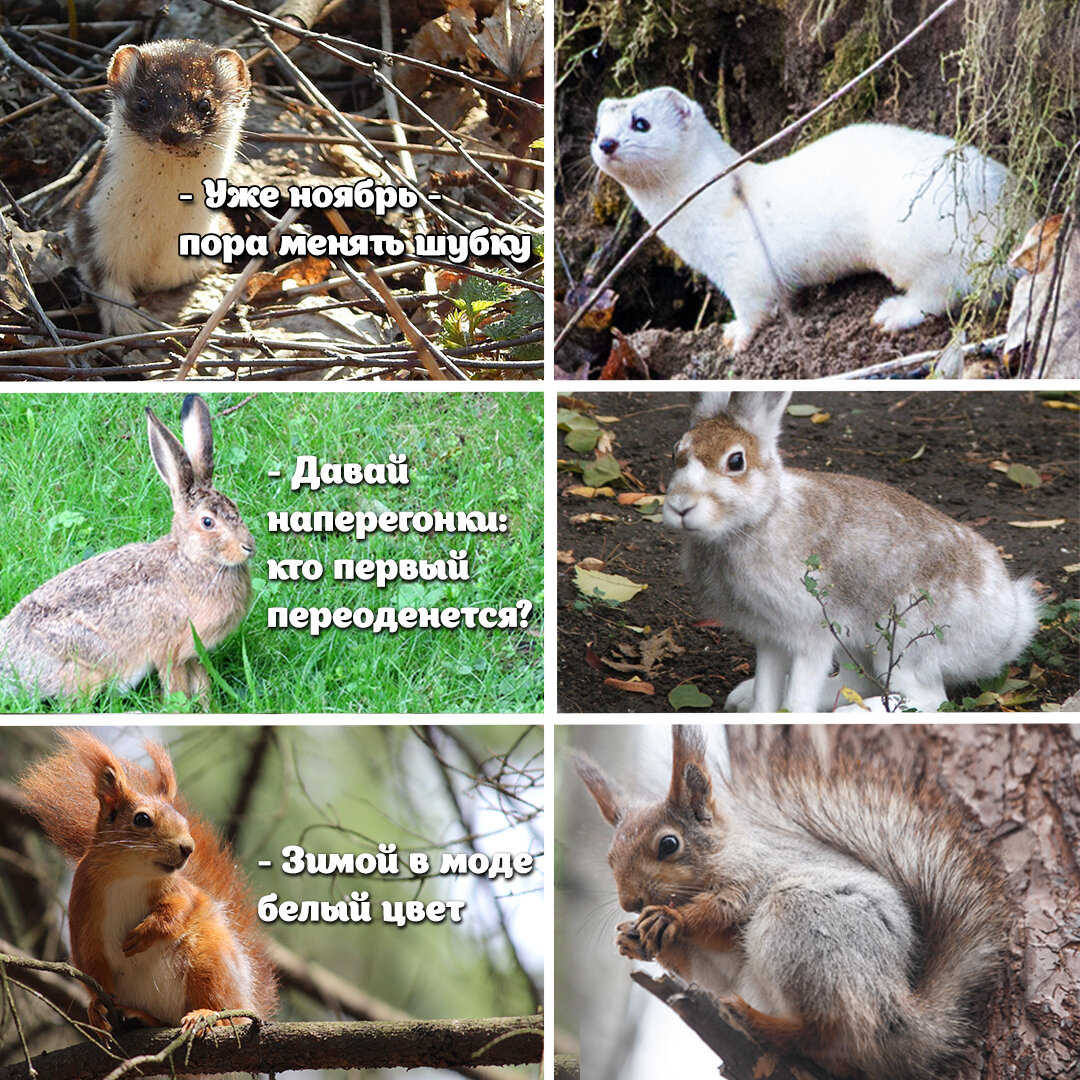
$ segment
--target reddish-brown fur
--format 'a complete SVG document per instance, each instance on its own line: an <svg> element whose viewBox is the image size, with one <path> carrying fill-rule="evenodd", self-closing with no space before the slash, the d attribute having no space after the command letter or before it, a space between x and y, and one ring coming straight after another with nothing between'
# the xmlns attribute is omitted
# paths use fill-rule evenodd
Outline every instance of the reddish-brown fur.
<svg viewBox="0 0 1080 1080"><path fill-rule="evenodd" d="M33 766L19 783L48 835L69 857L78 860L69 903L72 960L77 967L94 977L111 996L117 984L104 937L108 888L120 880L134 879L134 889L145 888L145 918L129 928L121 949L127 958L144 952L159 942L175 942L184 984L185 1013L181 1025L190 1029L203 1015L227 1009L249 1009L262 1018L272 1014L277 1000L273 969L256 931L254 904L228 850L204 821L192 814L178 796L172 763L163 747L148 742L145 747L154 765L154 773L116 757L104 744L84 731L61 732L69 748ZM167 1024L133 1002L117 1001L121 1016L160 1026ZM89 1010L91 1024L109 1030L108 1003L94 997ZM245 999L235 977L242 954L251 969L251 999ZM132 822L140 812L151 816L152 827L138 830Z"/></svg>

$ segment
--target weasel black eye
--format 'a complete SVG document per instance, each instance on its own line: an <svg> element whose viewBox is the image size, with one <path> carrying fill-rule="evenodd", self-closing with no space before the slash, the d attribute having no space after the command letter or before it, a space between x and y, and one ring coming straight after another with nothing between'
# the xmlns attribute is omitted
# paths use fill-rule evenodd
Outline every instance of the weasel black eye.
<svg viewBox="0 0 1080 1080"><path fill-rule="evenodd" d="M133 819L133 823L136 827L143 828L150 828L153 824L151 816L145 812L138 812Z"/></svg>
<svg viewBox="0 0 1080 1080"><path fill-rule="evenodd" d="M736 451L729 455L725 464L725 470L730 474L740 474L744 473L746 469L745 458L742 451Z"/></svg>
<svg viewBox="0 0 1080 1080"><path fill-rule="evenodd" d="M649 121L643 117L634 116L631 121L631 126L632 130L643 133L647 132L651 129L651 125Z"/></svg>
<svg viewBox="0 0 1080 1080"><path fill-rule="evenodd" d="M670 856L680 849L680 839L674 835L666 835L660 839L658 847L658 858L663 859Z"/></svg>
<svg viewBox="0 0 1080 1080"><path fill-rule="evenodd" d="M138 100L136 107L140 113L149 113L151 110L151 102L145 95Z"/></svg>
<svg viewBox="0 0 1080 1080"><path fill-rule="evenodd" d="M210 100L206 98L201 98L194 104L194 110L199 117L203 119L207 118L211 112L212 106Z"/></svg>

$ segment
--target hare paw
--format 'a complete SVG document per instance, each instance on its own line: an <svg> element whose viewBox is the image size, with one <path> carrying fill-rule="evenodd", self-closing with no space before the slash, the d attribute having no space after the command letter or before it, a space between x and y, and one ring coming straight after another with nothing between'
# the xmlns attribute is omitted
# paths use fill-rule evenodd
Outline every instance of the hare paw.
<svg viewBox="0 0 1080 1080"><path fill-rule="evenodd" d="M637 930L637 922L623 922L617 927L616 946L620 955L633 960L651 961L653 957L646 951Z"/></svg>
<svg viewBox="0 0 1080 1080"><path fill-rule="evenodd" d="M651 906L645 908L637 922L637 932L641 938L645 949L654 957L658 956L662 950L674 944L680 934L682 927L682 917L674 907Z"/></svg>

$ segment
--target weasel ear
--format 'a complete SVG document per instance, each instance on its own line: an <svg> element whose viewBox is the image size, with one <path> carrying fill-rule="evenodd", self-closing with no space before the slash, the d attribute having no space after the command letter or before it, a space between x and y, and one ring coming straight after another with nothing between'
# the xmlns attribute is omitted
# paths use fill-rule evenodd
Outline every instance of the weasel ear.
<svg viewBox="0 0 1080 1080"><path fill-rule="evenodd" d="M700 107L692 100L678 90L672 87L661 88L664 95L665 103L672 112L675 119L681 127L686 127L690 119L696 111L700 111Z"/></svg>
<svg viewBox="0 0 1080 1080"><path fill-rule="evenodd" d="M596 802L603 816L613 827L618 825L625 812L626 806L625 798L616 784L585 754L575 752L572 756L574 767Z"/></svg>
<svg viewBox="0 0 1080 1080"><path fill-rule="evenodd" d="M212 61L226 82L232 82L244 89L250 88L251 81L249 69L240 54L231 49L220 49L213 54Z"/></svg>
<svg viewBox="0 0 1080 1080"><path fill-rule="evenodd" d="M111 87L130 84L134 79L140 55L138 47L133 45L125 45L117 49L110 62L107 72L107 81Z"/></svg>
<svg viewBox="0 0 1080 1080"><path fill-rule="evenodd" d="M672 729L673 739L673 755L671 784L668 799L670 804L690 814L697 820L703 822L711 821L714 815L710 777L706 760L706 744L702 729L695 725L674 725Z"/></svg>

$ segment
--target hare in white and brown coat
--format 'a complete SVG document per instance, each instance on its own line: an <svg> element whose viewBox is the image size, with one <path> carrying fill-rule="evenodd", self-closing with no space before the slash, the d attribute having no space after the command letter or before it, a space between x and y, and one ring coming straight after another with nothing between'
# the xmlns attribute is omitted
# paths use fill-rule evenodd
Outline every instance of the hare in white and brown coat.
<svg viewBox="0 0 1080 1080"><path fill-rule="evenodd" d="M150 543L133 543L95 556L64 571L25 596L0 623L0 689L18 687L42 699L93 692L111 681L120 690L130 689L156 670L166 690L205 699L210 680L196 653L192 630L207 649L213 649L238 627L250 606L251 588L248 563L255 544L234 503L212 487L213 443L209 410L202 397L186 396L181 411L183 446L147 407L148 440L154 465L171 492L174 514L170 533Z"/></svg>
<svg viewBox="0 0 1080 1080"><path fill-rule="evenodd" d="M693 411L693 428L679 442L663 512L666 525L684 531L684 567L704 613L757 647L755 677L740 684L727 698L726 712L832 712L845 685L864 696L881 694L890 659L880 629L919 600L895 629L894 665L887 689L921 710L936 711L947 698L946 688L994 675L1025 649L1037 626L1037 606L1028 580L1012 580L994 546L969 528L897 489L864 478L784 468L776 447L790 392L727 392L703 393ZM824 609L803 583L811 556L820 557L819 585L828 587ZM826 621L826 615L862 671L829 673L850 660Z"/></svg>

